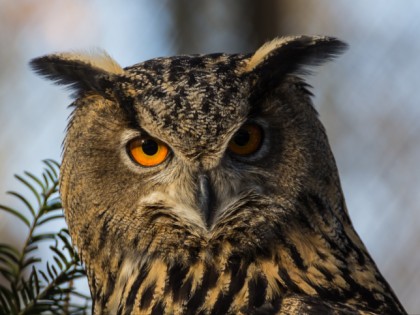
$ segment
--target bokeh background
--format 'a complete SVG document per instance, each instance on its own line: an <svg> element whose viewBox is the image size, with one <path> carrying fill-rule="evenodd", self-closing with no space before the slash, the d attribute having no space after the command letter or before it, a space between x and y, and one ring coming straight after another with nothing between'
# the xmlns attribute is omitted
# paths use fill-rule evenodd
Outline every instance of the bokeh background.
<svg viewBox="0 0 420 315"><path fill-rule="evenodd" d="M126 66L154 57L183 53L248 52L255 50L263 42L276 36L291 34L320 34L338 37L350 44L350 50L334 62L317 69L317 73L309 78L315 93L314 102L326 127L337 162L350 214L354 224L380 269L393 287L409 313L420 314L420 115L420 1L412 0L352 0L289 0L285 1L261 0L202 0L198 1L176 0L143 1L77 0L0 0L0 203L19 207L14 199L6 195L7 190L23 190L12 175L27 170L39 175L42 169L41 160L47 158L60 159L61 145L71 100L67 91L39 78L30 71L27 63L31 58L52 52L103 47L122 65ZM0 212L0 242L22 243L26 230L8 215Z"/></svg>

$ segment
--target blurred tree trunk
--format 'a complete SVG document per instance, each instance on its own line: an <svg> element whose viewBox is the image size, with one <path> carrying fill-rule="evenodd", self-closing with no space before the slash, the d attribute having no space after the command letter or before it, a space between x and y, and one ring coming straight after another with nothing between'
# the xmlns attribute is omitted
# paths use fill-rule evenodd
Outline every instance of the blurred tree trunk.
<svg viewBox="0 0 420 315"><path fill-rule="evenodd" d="M281 1L275 0L255 1L251 0L233 1L211 0L196 1L176 0L168 3L169 8L173 19L173 26L168 37L173 39L172 43L176 52L181 54L194 53L225 52L246 52L254 50L264 42L281 34L280 23Z"/></svg>

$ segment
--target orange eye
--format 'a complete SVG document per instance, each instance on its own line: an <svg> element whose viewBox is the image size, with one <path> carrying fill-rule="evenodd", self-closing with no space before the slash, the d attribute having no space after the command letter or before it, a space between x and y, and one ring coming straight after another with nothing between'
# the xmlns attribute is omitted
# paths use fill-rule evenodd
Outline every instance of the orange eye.
<svg viewBox="0 0 420 315"><path fill-rule="evenodd" d="M147 167L156 166L160 164L165 161L168 155L169 151L168 146L158 140L148 136L144 137L139 137L134 139L129 142L127 146L128 152L132 159L139 164Z"/></svg>
<svg viewBox="0 0 420 315"><path fill-rule="evenodd" d="M246 124L240 128L233 137L228 146L229 149L235 154L242 156L247 156L252 154L256 152L261 146L263 136L263 132L261 127L255 124Z"/></svg>

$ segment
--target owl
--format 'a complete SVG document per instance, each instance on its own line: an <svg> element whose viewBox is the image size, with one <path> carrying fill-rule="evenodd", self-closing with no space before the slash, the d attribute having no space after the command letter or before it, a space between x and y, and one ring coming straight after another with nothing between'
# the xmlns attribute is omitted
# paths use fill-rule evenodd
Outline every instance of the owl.
<svg viewBox="0 0 420 315"><path fill-rule="evenodd" d="M64 143L60 182L60 192L66 219L72 239L86 268L93 304L93 314L381 314L407 314L375 264L353 227L347 211L336 165L324 129L312 104L310 88L304 79L311 67L333 58L346 48L346 44L331 37L294 36L274 39L250 54L223 54L186 55L152 59L123 69L106 52L53 54L31 60L31 65L36 72L73 90L75 97Z"/></svg>

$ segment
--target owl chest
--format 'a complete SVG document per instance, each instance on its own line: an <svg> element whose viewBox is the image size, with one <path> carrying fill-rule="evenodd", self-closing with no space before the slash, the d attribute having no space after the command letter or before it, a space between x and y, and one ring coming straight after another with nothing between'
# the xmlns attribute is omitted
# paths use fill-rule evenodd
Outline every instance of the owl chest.
<svg viewBox="0 0 420 315"><path fill-rule="evenodd" d="M243 261L233 261L217 266L203 262L197 262L190 266L185 266L176 263L169 266L157 259L138 268L126 264L116 284L112 295L106 304L110 314L251 314L262 308L270 308L273 315L280 304L280 280L273 276L273 267L269 262L263 263L247 263Z"/></svg>

